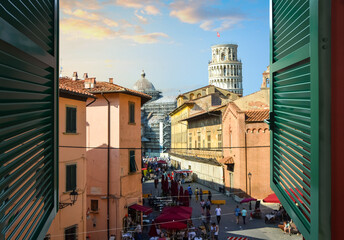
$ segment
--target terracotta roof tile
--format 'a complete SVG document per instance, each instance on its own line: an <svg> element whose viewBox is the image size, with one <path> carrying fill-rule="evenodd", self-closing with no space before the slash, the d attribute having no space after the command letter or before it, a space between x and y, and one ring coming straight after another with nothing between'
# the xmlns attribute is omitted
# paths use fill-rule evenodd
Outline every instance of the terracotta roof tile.
<svg viewBox="0 0 344 240"><path fill-rule="evenodd" d="M91 97L95 98L95 95L85 90L81 89L80 89L72 84L67 83L70 81L73 81L70 79L65 79L65 80L61 82L60 80L59 85L59 89L62 90L67 91L69 92L78 94L88 96L86 97Z"/></svg>
<svg viewBox="0 0 344 240"><path fill-rule="evenodd" d="M260 122L264 121L264 120L269 118L269 110L267 109L265 110L253 110L245 111L246 121L247 122Z"/></svg>
<svg viewBox="0 0 344 240"><path fill-rule="evenodd" d="M69 87L74 89L78 89L84 91L86 91L93 94L100 93L111 92L126 93L144 98L147 101L151 99L151 96L148 95L141 92L137 91L127 88L111 83L107 82L97 81L93 88L91 89L87 89L83 86L85 85L85 80L71 80L70 78L64 77L60 79L60 84L65 85L63 86Z"/></svg>

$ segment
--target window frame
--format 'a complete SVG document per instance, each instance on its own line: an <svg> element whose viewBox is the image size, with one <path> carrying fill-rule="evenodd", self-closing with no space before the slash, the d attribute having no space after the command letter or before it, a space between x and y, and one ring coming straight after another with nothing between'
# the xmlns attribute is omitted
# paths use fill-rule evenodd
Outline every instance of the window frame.
<svg viewBox="0 0 344 240"><path fill-rule="evenodd" d="M98 212L99 210L99 203L98 199L91 199L90 204L90 208L92 212ZM93 203L95 203L96 201L96 209L93 208Z"/></svg>
<svg viewBox="0 0 344 240"><path fill-rule="evenodd" d="M65 187L66 192L70 192L71 191L76 190L77 186L77 164L75 163L71 163L73 164L66 164L65 167L66 165L65 172L66 170L65 175L66 182ZM74 166L75 166L75 185L74 190L72 185L71 188L69 188L68 183L69 183L68 178L68 168L71 167Z"/></svg>
<svg viewBox="0 0 344 240"><path fill-rule="evenodd" d="M138 167L136 161L136 153L135 149L130 149L128 150L129 166L128 173L131 174L133 174L137 172L138 171ZM134 152L134 160L133 158L135 165L135 169L133 172L131 162L132 161L131 156L132 156L131 152Z"/></svg>
<svg viewBox="0 0 344 240"><path fill-rule="evenodd" d="M77 224L64 228L64 239L66 240L68 240L71 239L66 236L66 234L70 234L65 232L67 231L75 228L75 234L74 236L70 236L70 237L74 237L75 240L79 239L78 238L78 225Z"/></svg>
<svg viewBox="0 0 344 240"><path fill-rule="evenodd" d="M72 134L76 134L77 132L77 106L70 105L66 105L65 109L66 115L65 129L65 133ZM70 120L68 114L68 109L74 109L75 111L75 129L68 129L68 125L69 127L68 121Z"/></svg>
<svg viewBox="0 0 344 240"><path fill-rule="evenodd" d="M135 102L133 102L129 101L128 104L128 110L129 108L128 115L129 115L128 118L129 116L128 120L128 124L136 124L135 117L136 117L135 114ZM132 116L133 113L133 118Z"/></svg>

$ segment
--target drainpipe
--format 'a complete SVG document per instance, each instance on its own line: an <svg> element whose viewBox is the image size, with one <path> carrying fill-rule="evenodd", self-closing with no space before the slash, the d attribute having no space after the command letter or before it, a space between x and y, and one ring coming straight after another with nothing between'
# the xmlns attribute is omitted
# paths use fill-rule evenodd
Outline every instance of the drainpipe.
<svg viewBox="0 0 344 240"><path fill-rule="evenodd" d="M110 122L111 118L110 111L110 103L109 101L102 92L101 94L107 102L108 106L108 135L107 160L107 198L107 239L111 238L110 237L110 219L109 214L110 216L110 211L109 206L110 208L109 199L110 194L109 196L110 185L109 187L110 181L109 179L110 175L110 142Z"/></svg>
<svg viewBox="0 0 344 240"><path fill-rule="evenodd" d="M94 100L85 106L87 107L94 103L97 99L95 97Z"/></svg>
<svg viewBox="0 0 344 240"><path fill-rule="evenodd" d="M248 185L247 187L248 183L248 181L247 177L248 179L247 173L248 175L247 164L247 133L245 129L245 171L246 187L246 195L248 191Z"/></svg>

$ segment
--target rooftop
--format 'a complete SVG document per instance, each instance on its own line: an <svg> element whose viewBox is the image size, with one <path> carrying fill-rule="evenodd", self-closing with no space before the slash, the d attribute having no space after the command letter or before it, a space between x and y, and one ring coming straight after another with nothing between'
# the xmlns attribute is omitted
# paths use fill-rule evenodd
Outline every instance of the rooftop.
<svg viewBox="0 0 344 240"><path fill-rule="evenodd" d="M87 81L91 79L81 80L73 80L67 77L63 77L61 78L60 79L60 85L65 86L63 87L68 88L80 91L87 92L91 94L104 93L126 93L132 95L138 96L143 98L147 101L151 99L151 96L148 95L144 93L127 88L111 83L107 82L99 81L96 82L92 88L85 88L85 81Z"/></svg>
<svg viewBox="0 0 344 240"><path fill-rule="evenodd" d="M265 110L250 110L245 112L246 117L246 122L260 122L264 121L264 120L269 118L269 110L267 109Z"/></svg>
<svg viewBox="0 0 344 240"><path fill-rule="evenodd" d="M75 94L76 94L87 97L91 97L95 98L95 95L83 89L81 89L76 86L72 83L74 81L70 79L64 79L64 80L59 82L59 89L61 90Z"/></svg>

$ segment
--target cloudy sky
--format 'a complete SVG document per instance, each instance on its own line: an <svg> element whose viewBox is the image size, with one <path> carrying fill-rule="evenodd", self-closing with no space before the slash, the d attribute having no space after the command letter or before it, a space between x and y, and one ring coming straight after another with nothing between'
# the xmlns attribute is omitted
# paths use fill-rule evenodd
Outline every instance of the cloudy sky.
<svg viewBox="0 0 344 240"><path fill-rule="evenodd" d="M260 87L263 72L269 63L269 1L264 0L99 0L61 0L60 29L60 62L63 76L71 76L74 71L78 72L80 78L85 71L92 77L96 77L98 81L106 81L109 77L113 77L115 83L130 88L140 77L140 73L144 69L146 73L146 77L154 84L156 88L163 91L165 95L176 95L200 87L208 85L208 62L211 58L211 45L217 44L232 43L238 44L238 57L243 63L243 73L244 95L257 91ZM218 31L221 37L216 37Z"/></svg>

